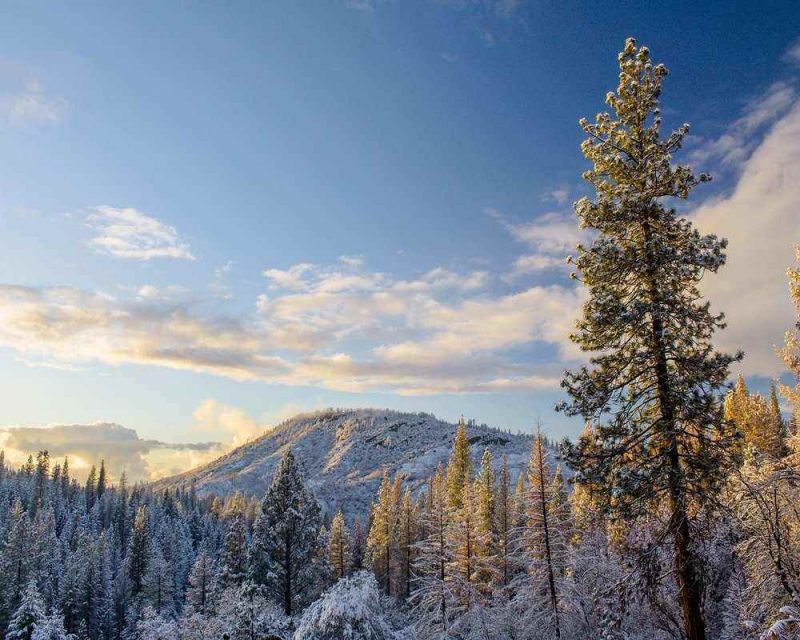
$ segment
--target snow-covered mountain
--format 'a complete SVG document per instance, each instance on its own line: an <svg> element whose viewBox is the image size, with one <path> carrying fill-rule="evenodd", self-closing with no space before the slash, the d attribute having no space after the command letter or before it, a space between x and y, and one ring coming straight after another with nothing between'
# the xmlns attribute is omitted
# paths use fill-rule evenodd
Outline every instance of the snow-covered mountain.
<svg viewBox="0 0 800 640"><path fill-rule="evenodd" d="M309 483L327 512L332 514L340 505L348 516L365 513L378 488L384 468L393 474L399 471L413 487L419 488L435 470L440 462L447 463L457 426L425 413L416 414L374 409L328 409L291 418L258 438L201 467L159 481L154 485L159 488L195 485L197 493L222 495L238 490L260 497L265 493L277 464L286 450L291 448L302 464ZM527 462L532 440L530 435L514 434L482 425L468 424L467 428L476 465L486 447L491 451L498 467L503 455L508 455L513 480Z"/></svg>

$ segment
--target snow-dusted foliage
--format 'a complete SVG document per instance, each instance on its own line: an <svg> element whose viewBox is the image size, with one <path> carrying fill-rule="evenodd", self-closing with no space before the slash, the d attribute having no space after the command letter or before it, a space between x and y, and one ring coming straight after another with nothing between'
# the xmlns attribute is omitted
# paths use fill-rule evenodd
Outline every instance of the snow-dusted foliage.
<svg viewBox="0 0 800 640"><path fill-rule="evenodd" d="M320 598L306 609L293 636L293 640L393 640L402 637L392 629L386 609L388 603L382 600L378 584L371 572L361 571L339 581Z"/></svg>

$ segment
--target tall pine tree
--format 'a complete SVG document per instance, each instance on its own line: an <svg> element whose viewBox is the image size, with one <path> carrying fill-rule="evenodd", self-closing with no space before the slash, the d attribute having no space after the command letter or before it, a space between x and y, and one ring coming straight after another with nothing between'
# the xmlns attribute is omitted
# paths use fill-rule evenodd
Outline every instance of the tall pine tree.
<svg viewBox="0 0 800 640"><path fill-rule="evenodd" d="M693 536L693 502L713 497L728 468L731 438L721 413L719 396L734 357L715 352L710 341L715 330L723 326L723 317L711 314L697 287L705 272L716 272L723 264L725 243L714 236L702 236L665 204L665 198L685 199L695 186L709 178L695 175L689 167L672 164L672 154L680 149L689 128L686 124L665 138L661 136L661 120L658 104L667 68L651 62L649 51L629 38L619 56L619 87L605 98L615 115L599 113L595 123L580 120L587 137L580 148L594 166L583 176L596 190L596 199L583 198L574 206L582 227L597 232L589 248L580 245L574 262L590 295L573 339L584 351L595 352L591 366L567 374L562 384L572 399L560 408L593 422L610 413L609 423L596 426L596 435L565 446L566 456L578 479L601 489L608 509L619 511L632 520L665 503L669 512L666 530L673 542L674 572L677 583L685 633L689 640L705 640L706 628L702 606L701 568Z"/></svg>

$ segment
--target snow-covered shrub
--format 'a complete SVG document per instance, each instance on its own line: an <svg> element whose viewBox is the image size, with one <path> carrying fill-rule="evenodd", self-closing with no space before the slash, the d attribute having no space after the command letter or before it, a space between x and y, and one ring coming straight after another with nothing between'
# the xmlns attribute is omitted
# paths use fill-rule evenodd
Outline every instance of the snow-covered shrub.
<svg viewBox="0 0 800 640"><path fill-rule="evenodd" d="M141 617L137 623L136 630L139 638L143 640L174 640L178 634L178 625L174 620L168 619L160 615L151 606L146 606L142 611Z"/></svg>
<svg viewBox="0 0 800 640"><path fill-rule="evenodd" d="M306 609L293 636L293 640L393 640L399 638L392 629L386 615L376 579L370 572L362 571L339 581L320 598Z"/></svg>

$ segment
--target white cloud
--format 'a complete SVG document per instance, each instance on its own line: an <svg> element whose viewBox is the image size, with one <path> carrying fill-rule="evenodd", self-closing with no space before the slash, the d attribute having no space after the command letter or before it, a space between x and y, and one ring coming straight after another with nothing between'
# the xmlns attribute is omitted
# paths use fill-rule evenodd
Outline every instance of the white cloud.
<svg viewBox="0 0 800 640"><path fill-rule="evenodd" d="M305 274L313 270L315 265L308 263L300 263L291 267L286 270L282 270L274 268L268 269L263 272L263 275L271 281L270 289L279 289L297 290L305 288L306 285Z"/></svg>
<svg viewBox="0 0 800 640"><path fill-rule="evenodd" d="M107 206L98 206L88 215L86 222L96 235L89 242L96 252L120 258L144 261L156 258L168 258L194 260L195 256L191 252L188 244L179 237L175 228L159 220L133 208L118 208Z"/></svg>
<svg viewBox="0 0 800 640"><path fill-rule="evenodd" d="M776 375L782 371L781 364L773 349L781 343L784 332L793 326L797 319L789 299L786 269L794 264L794 247L800 240L800 144L800 102L796 101L790 111L775 123L749 158L744 162L737 185L729 195L704 204L694 212L693 217L702 231L714 233L729 240L728 262L716 276L709 276L702 286L715 308L726 312L729 328L721 333L717 341L720 347L730 351L743 348L747 354L740 370L746 374Z"/></svg>

